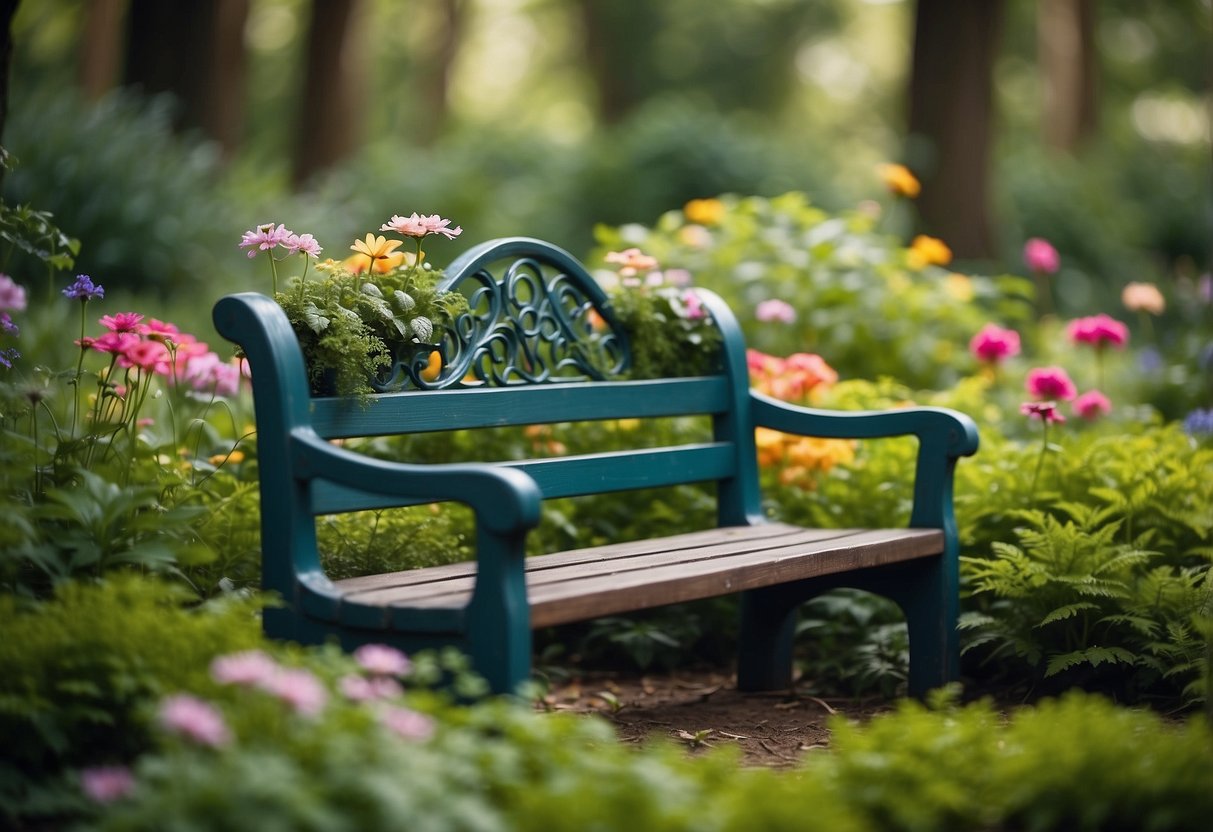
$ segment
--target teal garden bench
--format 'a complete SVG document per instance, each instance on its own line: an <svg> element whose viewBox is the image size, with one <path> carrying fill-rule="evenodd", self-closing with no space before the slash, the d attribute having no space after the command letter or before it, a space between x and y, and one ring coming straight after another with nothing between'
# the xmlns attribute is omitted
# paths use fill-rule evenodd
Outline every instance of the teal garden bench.
<svg viewBox="0 0 1213 832"><path fill-rule="evenodd" d="M977 450L977 429L968 417L946 409L919 407L877 412L834 412L791 405L750 390L743 336L731 310L712 292L696 290L723 337L718 372L707 376L628 380L630 346L606 295L579 262L555 245L514 237L480 244L450 264L443 286L467 295L471 309L442 338L443 371L433 380L421 373L425 359L393 367L393 389L364 400L311 396L303 356L286 316L272 299L252 292L226 296L213 309L218 333L239 345L250 362L259 452L263 588L280 595L284 606L265 610L264 627L269 636L313 644L336 638L346 650L371 641L413 650L452 643L466 651L495 692L510 692L529 677L533 629L726 594L741 593L738 686L744 690L774 690L790 686L796 608L822 591L851 586L891 597L906 614L911 649L910 692L916 696L957 676L958 543L951 501L955 460ZM855 439L913 435L919 441L909 528L888 529L813 529L769 521L761 509L754 432L759 425L797 435ZM329 440L486 427L688 416L710 418L711 442L504 462L424 464L370 458ZM324 573L317 547L316 518L323 514L457 500L474 510L476 561L334 581ZM717 502L717 528L526 558L523 545L545 499L681 484L713 483Z"/></svg>

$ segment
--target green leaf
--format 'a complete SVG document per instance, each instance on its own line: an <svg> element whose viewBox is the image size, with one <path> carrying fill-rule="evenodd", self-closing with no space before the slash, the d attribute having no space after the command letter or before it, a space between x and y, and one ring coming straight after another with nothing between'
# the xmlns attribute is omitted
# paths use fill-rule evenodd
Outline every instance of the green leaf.
<svg viewBox="0 0 1213 832"><path fill-rule="evenodd" d="M307 307L303 310L303 317L306 324L313 331L317 334L320 334L326 330L331 322L330 318L324 316L314 303L309 303Z"/></svg>
<svg viewBox="0 0 1213 832"><path fill-rule="evenodd" d="M1049 612L1036 626L1043 627L1049 624L1074 617L1084 610L1093 610L1098 609L1098 605L1090 602L1077 602L1057 608Z"/></svg>

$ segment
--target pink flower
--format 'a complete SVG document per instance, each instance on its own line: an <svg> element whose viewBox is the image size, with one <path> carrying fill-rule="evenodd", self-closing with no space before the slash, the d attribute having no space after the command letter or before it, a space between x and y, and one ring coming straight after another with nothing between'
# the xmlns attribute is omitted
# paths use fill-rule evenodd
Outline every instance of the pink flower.
<svg viewBox="0 0 1213 832"><path fill-rule="evenodd" d="M1110 344L1121 349L1127 342L1129 335L1127 326L1105 314L1081 318L1069 322L1068 335L1072 342L1090 344L1100 351Z"/></svg>
<svg viewBox="0 0 1213 832"><path fill-rule="evenodd" d="M1049 401L1047 402L1031 402L1021 404L1020 411L1030 418L1040 420L1046 423L1064 423L1066 419L1057 408L1055 402Z"/></svg>
<svg viewBox="0 0 1213 832"><path fill-rule="evenodd" d="M396 648L382 644L365 644L355 650L353 656L355 660L362 668L375 675L388 676L402 676L408 673L411 668L411 663L405 654Z"/></svg>
<svg viewBox="0 0 1213 832"><path fill-rule="evenodd" d="M421 238L433 234L441 234L449 239L453 239L462 233L461 227L449 228L451 220L443 219L438 214L427 216L414 213L408 217L393 215L390 221L381 226L380 231L393 231L403 236Z"/></svg>
<svg viewBox="0 0 1213 832"><path fill-rule="evenodd" d="M140 334L157 341L191 341L196 340L191 336L182 336L178 327L173 324L152 318L146 324L142 324L139 328Z"/></svg>
<svg viewBox="0 0 1213 832"><path fill-rule="evenodd" d="M157 721L166 730L202 745L215 748L226 746L232 741L232 735L219 710L208 702L187 694L178 694L162 700L157 716Z"/></svg>
<svg viewBox="0 0 1213 832"><path fill-rule="evenodd" d="M127 796L134 792L135 780L130 770L123 766L102 766L82 769L80 773L81 788L87 796L95 802L101 804L108 804Z"/></svg>
<svg viewBox="0 0 1213 832"><path fill-rule="evenodd" d="M395 679L385 676L378 676L370 678L358 675L348 674L340 679L338 683L339 690L348 700L360 702L394 698L403 694L403 688Z"/></svg>
<svg viewBox="0 0 1213 832"><path fill-rule="evenodd" d="M656 269L658 265L657 259L644 253L638 248L633 247L620 252L609 252L603 257L606 263L618 265L620 277L630 277L642 272L646 272Z"/></svg>
<svg viewBox="0 0 1213 832"><path fill-rule="evenodd" d="M426 740L434 733L434 721L428 716L404 707L392 706L384 709L380 712L380 720L385 726L403 739L416 740Z"/></svg>
<svg viewBox="0 0 1213 832"><path fill-rule="evenodd" d="M1020 336L1016 331L1002 328L992 323L987 323L971 340L969 346L971 354L980 361L990 364L996 364L1020 353L1021 345Z"/></svg>
<svg viewBox="0 0 1213 832"><path fill-rule="evenodd" d="M1023 260L1030 271L1045 274L1053 274L1059 270L1060 260L1058 252L1048 241L1041 238L1034 237L1027 240L1023 250Z"/></svg>
<svg viewBox="0 0 1213 832"><path fill-rule="evenodd" d="M689 286L692 282L692 275L687 269L667 269L664 274L665 282L672 286L679 287L684 287Z"/></svg>
<svg viewBox="0 0 1213 832"><path fill-rule="evenodd" d="M249 650L217 657L210 664L210 675L217 683L247 686L260 686L274 676L280 668L271 656L260 650Z"/></svg>
<svg viewBox="0 0 1213 832"><path fill-rule="evenodd" d="M192 357L187 361L183 374L185 380L196 392L223 396L233 396L238 392L241 374L239 368L234 364L222 361L214 352L208 351L201 355Z"/></svg>
<svg viewBox="0 0 1213 832"><path fill-rule="evenodd" d="M303 669L280 669L277 673L257 685L259 688L287 703L298 713L305 716L315 716L323 710L328 701L328 691L322 682L310 671Z"/></svg>
<svg viewBox="0 0 1213 832"><path fill-rule="evenodd" d="M258 250L263 251L268 251L284 243L293 233L280 224L275 227L274 223L261 224L244 233L238 247L251 249L248 253L249 258L255 257Z"/></svg>
<svg viewBox="0 0 1213 832"><path fill-rule="evenodd" d="M25 288L14 281L9 275L0 273L0 310L9 310L17 312L25 310L27 306L27 297Z"/></svg>
<svg viewBox="0 0 1213 832"><path fill-rule="evenodd" d="M297 235L292 233L282 241L282 245L286 250L288 255L292 254L301 253L316 259L323 250L312 234Z"/></svg>
<svg viewBox="0 0 1213 832"><path fill-rule="evenodd" d="M139 337L131 333L107 332L96 338L87 338L82 340L81 346L86 346L100 352L114 354L121 354L131 345L139 341Z"/></svg>
<svg viewBox="0 0 1213 832"><path fill-rule="evenodd" d="M796 320L796 312L790 304L780 299L772 298L761 302L757 305L755 315L757 320L761 322L776 322L791 324Z"/></svg>
<svg viewBox="0 0 1213 832"><path fill-rule="evenodd" d="M1044 367L1030 370L1027 375L1025 385L1027 392L1035 398L1043 400L1048 399L1059 399L1069 401L1077 395L1076 387L1064 369L1057 367Z"/></svg>
<svg viewBox="0 0 1213 832"><path fill-rule="evenodd" d="M1094 421L1110 412L1112 406L1110 400L1098 390L1091 390L1075 398L1071 405L1075 413L1085 420Z"/></svg>
<svg viewBox="0 0 1213 832"><path fill-rule="evenodd" d="M124 333L137 331L139 322L143 319L143 315L139 313L129 312L124 312L113 315L105 315L99 319L99 323L104 327L112 332Z"/></svg>
<svg viewBox="0 0 1213 832"><path fill-rule="evenodd" d="M169 355L167 349L163 344L152 341L136 340L125 345L119 356L118 365L126 368L137 367L146 371L162 371L167 368Z"/></svg>
<svg viewBox="0 0 1213 832"><path fill-rule="evenodd" d="M691 320L699 320L705 318L707 314L698 295L693 290L689 290L683 293L682 298L686 312L686 317Z"/></svg>

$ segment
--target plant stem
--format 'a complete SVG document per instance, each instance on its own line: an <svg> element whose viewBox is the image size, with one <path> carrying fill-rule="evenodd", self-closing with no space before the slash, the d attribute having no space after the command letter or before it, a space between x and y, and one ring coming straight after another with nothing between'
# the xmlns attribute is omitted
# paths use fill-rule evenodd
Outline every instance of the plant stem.
<svg viewBox="0 0 1213 832"><path fill-rule="evenodd" d="M80 349L76 371L73 383L73 398L72 411L71 438L74 439L77 424L80 387L80 382L84 357L87 348L84 344L85 323L86 317L87 297L81 302L80 333Z"/></svg>
<svg viewBox="0 0 1213 832"><path fill-rule="evenodd" d="M1048 437L1049 424L1048 420L1042 420L1042 425L1043 429L1042 436L1042 448L1035 469L1030 492L1030 498L1029 502L1034 502L1036 490L1048 445L1047 441Z"/></svg>

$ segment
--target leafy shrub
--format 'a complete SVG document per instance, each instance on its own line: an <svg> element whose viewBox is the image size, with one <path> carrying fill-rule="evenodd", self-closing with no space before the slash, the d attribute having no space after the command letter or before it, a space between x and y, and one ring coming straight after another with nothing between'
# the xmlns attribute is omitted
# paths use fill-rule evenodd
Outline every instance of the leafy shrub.
<svg viewBox="0 0 1213 832"><path fill-rule="evenodd" d="M5 181L6 196L14 202L32 202L55 214L61 226L80 239L83 252L77 265L108 285L130 289L154 289L165 295L213 280L215 252L227 248L229 210L215 187L220 162L215 146L173 136L169 99L144 100L129 92L114 92L96 105L88 105L78 95L62 88L53 90L26 90L15 94L6 128L5 143L20 162Z"/></svg>
<svg viewBox="0 0 1213 832"><path fill-rule="evenodd" d="M599 251L591 257L591 263L605 251L639 246L669 269L686 269L698 284L721 294L737 315L751 347L780 356L802 351L820 354L845 377L892 377L916 387L943 388L958 380L958 348L990 318L1011 322L1023 320L1029 308L1021 301L1032 292L1025 280L1010 277L992 278L959 276L936 264L948 261L936 250L924 260L923 251L878 231L871 217L855 212L835 216L812 205L802 192L772 198L724 196L717 200L701 200L662 215L652 228L639 225L596 228ZM787 303L793 316L759 316L759 304L773 300Z"/></svg>
<svg viewBox="0 0 1213 832"><path fill-rule="evenodd" d="M6 637L0 642L0 661L6 670L0 679L0 744L6 749L0 764L0 811L10 824L18 816L52 814L74 804L75 789L65 777L67 770L90 764L127 761L146 748L150 740L142 709L154 698L178 689L203 690L207 685L206 668L213 655L254 647L260 640L256 601L227 598L193 610L183 605L192 597L184 587L130 576L119 576L95 586L70 581L61 585L53 599L40 603L24 602L11 595L0 595L0 619Z"/></svg>

